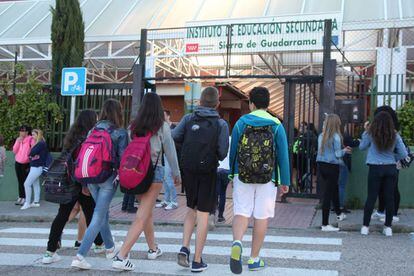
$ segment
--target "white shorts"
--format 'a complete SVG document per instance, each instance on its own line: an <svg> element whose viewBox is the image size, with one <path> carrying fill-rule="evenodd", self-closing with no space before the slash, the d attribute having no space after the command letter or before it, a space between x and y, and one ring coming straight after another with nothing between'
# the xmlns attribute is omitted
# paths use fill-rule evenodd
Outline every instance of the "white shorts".
<svg viewBox="0 0 414 276"><path fill-rule="evenodd" d="M252 214L255 219L265 219L274 217L275 209L275 205L277 194L277 188L273 182L270 182L266 184L245 184L239 180L238 176L235 176L233 180L233 203L234 215L239 215L250 218Z"/></svg>

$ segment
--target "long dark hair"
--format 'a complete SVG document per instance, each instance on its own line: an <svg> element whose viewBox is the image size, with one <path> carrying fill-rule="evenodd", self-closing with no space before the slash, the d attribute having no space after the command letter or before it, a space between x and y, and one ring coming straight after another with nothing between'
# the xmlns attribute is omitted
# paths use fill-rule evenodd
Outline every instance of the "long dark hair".
<svg viewBox="0 0 414 276"><path fill-rule="evenodd" d="M70 150L79 140L80 139L86 136L89 130L93 128L96 123L97 119L97 114L95 111L91 110L83 110L78 116L76 120L69 130L67 135L66 136L65 135L63 148L66 150Z"/></svg>
<svg viewBox="0 0 414 276"><path fill-rule="evenodd" d="M105 120L109 121L115 125L117 129L123 126L122 104L118 100L114 99L109 99L104 102L104 104L102 110L100 114L99 120Z"/></svg>
<svg viewBox="0 0 414 276"><path fill-rule="evenodd" d="M395 129L399 132L400 126L397 114L395 110L392 107L385 105L377 108L374 112L374 116L381 112L387 112L392 118L394 125Z"/></svg>
<svg viewBox="0 0 414 276"><path fill-rule="evenodd" d="M391 116L388 112L382 111L375 116L373 121L369 129L369 133L373 139L374 143L380 151L385 151L390 149L394 146L396 138L396 132L393 120Z"/></svg>
<svg viewBox="0 0 414 276"><path fill-rule="evenodd" d="M162 126L164 122L164 115L162 103L160 97L155 93L148 93L144 95L143 100L139 109L136 117L132 123L132 129L131 136L145 136L149 132L156 133Z"/></svg>

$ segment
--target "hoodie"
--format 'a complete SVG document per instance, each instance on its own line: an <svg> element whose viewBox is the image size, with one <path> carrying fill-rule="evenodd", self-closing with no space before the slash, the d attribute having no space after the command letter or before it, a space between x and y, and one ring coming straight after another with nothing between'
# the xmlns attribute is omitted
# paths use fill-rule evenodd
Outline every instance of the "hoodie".
<svg viewBox="0 0 414 276"><path fill-rule="evenodd" d="M285 131L283 126L279 120L263 110L257 110L241 117L237 122L233 129L231 140L230 153L230 173L229 178L232 179L238 173L237 150L240 138L241 138L247 125L255 127L272 126L274 137L274 146L276 154L275 162L276 161L275 168L279 169L274 171L272 181L276 183L276 179L279 179L280 184L288 186L290 185L290 169L287 139Z"/></svg>
<svg viewBox="0 0 414 276"><path fill-rule="evenodd" d="M15 155L15 161L21 164L28 164L30 161L29 156L31 149L34 145L36 143L34 138L30 135L27 135L23 140L19 139L16 139L16 141L13 147L13 151Z"/></svg>
<svg viewBox="0 0 414 276"><path fill-rule="evenodd" d="M183 143L185 135L186 124L191 118L195 114L201 117L209 118L220 117L217 111L213 108L205 107L201 106L197 106L195 109L194 114L189 114L185 115L177 126L172 131L172 136L175 142L179 144ZM227 123L223 119L219 119L218 121L220 129L219 130L217 152L217 156L220 161L224 160L227 155L228 151L229 143L229 129Z"/></svg>

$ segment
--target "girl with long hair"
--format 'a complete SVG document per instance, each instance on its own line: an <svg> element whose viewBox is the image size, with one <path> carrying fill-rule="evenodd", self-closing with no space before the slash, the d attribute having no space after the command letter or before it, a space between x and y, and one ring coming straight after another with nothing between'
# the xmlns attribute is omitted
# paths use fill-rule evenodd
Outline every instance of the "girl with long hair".
<svg viewBox="0 0 414 276"><path fill-rule="evenodd" d="M42 262L44 264L50 264L62 260L56 252L59 247L59 243L66 223L70 221L71 213L76 207L77 205L81 206L86 221L86 225L90 224L95 207L95 203L87 187L83 187L80 191L78 197L71 202L66 204L60 204L58 212L51 226L47 248L47 250L43 257ZM96 124L97 118L96 112L92 110L83 110L78 116L74 124L72 125L64 139L63 154L72 152L72 159L75 159L81 143L86 137L89 131ZM104 252L103 242L99 233L95 240L96 247L94 249L95 253L99 253ZM81 227L78 227L78 232L82 230L82 219L80 218L78 223ZM75 247L79 247L81 239L78 239L75 243Z"/></svg>
<svg viewBox="0 0 414 276"><path fill-rule="evenodd" d="M386 236L392 236L392 221L394 213L394 196L397 174L398 174L396 165L397 161L405 158L408 154L401 137L396 131L392 116L388 113L383 111L376 114L371 125L367 121L365 124L365 131L362 136L362 140L359 147L362 150L368 149L366 163L369 167L368 180L368 194L364 209L363 225L361 229L361 235L369 235L369 226L374 206L380 190L384 189L386 215L383 233Z"/></svg>
<svg viewBox="0 0 414 276"><path fill-rule="evenodd" d="M20 208L23 210L33 207L40 207L40 183L39 179L43 171L43 167L46 166L47 159L49 154L46 142L43 135L43 131L39 129L33 129L32 135L35 141L35 145L31 149L29 154L30 164L30 170L28 175L24 183L25 193L25 200L24 205ZM31 203L32 187L34 191L34 199L33 203Z"/></svg>
<svg viewBox="0 0 414 276"><path fill-rule="evenodd" d="M153 181L149 188L145 193L138 195L140 201L140 205L134 221L129 230L121 249L118 254L113 260L112 267L121 270L132 270L136 267L129 261L129 253L143 231L145 232L145 236L150 249L147 256L154 255L154 259L162 254L162 253L155 243L153 220L153 210L158 196L161 190L164 173L164 169L161 162L163 151L171 168L175 185L179 185L181 181L175 146L171 134L170 127L164 120L163 108L160 97L154 93L147 93L144 97L136 118L132 124L131 138L146 136L148 132L152 134L150 141L151 149L151 159L152 163L155 168Z"/></svg>
<svg viewBox="0 0 414 276"><path fill-rule="evenodd" d="M72 262L71 266L83 269L90 269L92 266L87 262L85 258L99 232L104 242L107 258L112 259L118 252L121 246L120 243L115 244L111 233L109 222L109 207L117 188L117 172L121 157L128 143L128 136L127 132L123 127L122 105L118 100L112 99L107 99L104 104L98 121L94 128L106 131L110 134L111 142L112 140L113 164L111 167L112 172L110 176L105 182L97 184L88 184L87 186L95 202L95 207L91 222L87 229L82 242L79 248L76 256Z"/></svg>
<svg viewBox="0 0 414 276"><path fill-rule="evenodd" d="M322 190L322 224L321 228L323 232L339 231L339 229L329 224L329 214L331 203L332 201L337 216L337 220L342 222L347 216L341 212L339 204L339 191L338 187L339 171L339 167L342 162L342 158L345 153L351 153L352 151L350 147L342 148L342 135L340 129L341 125L341 121L338 115L334 114L328 114L325 119L322 132L318 138L318 146L317 161L319 173L319 179Z"/></svg>

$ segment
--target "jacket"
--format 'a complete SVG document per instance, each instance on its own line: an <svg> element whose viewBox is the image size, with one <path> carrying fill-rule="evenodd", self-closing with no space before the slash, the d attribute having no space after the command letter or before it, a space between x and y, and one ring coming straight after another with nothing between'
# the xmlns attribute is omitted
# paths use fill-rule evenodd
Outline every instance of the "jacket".
<svg viewBox="0 0 414 276"><path fill-rule="evenodd" d="M32 148L29 155L30 159L30 166L33 167L44 167L46 164L49 152L48 153L47 145L45 141L41 141L37 143L32 147Z"/></svg>
<svg viewBox="0 0 414 276"><path fill-rule="evenodd" d="M342 158L345 154L345 150L343 149L342 148L342 144L340 136L336 133L334 134L333 138L327 141L323 152L321 150L322 147L323 133L319 135L318 140L318 150L316 162L321 162L339 165L344 165Z"/></svg>
<svg viewBox="0 0 414 276"><path fill-rule="evenodd" d="M275 164L275 168L279 168L274 170L272 180L273 182L288 186L290 185L290 168L288 148L286 133L283 126L279 120L263 110L257 110L243 116L238 120L233 129L231 138L230 157L230 173L229 178L232 179L238 173L237 150L240 138L241 138L247 125L255 127L271 126L274 134L274 146L276 154Z"/></svg>
<svg viewBox="0 0 414 276"><path fill-rule="evenodd" d="M30 136L26 136L23 140L17 139L13 147L13 151L15 155L15 161L21 164L27 164L30 162L29 155L30 151L32 147L35 143L35 141L33 137L29 135Z"/></svg>

